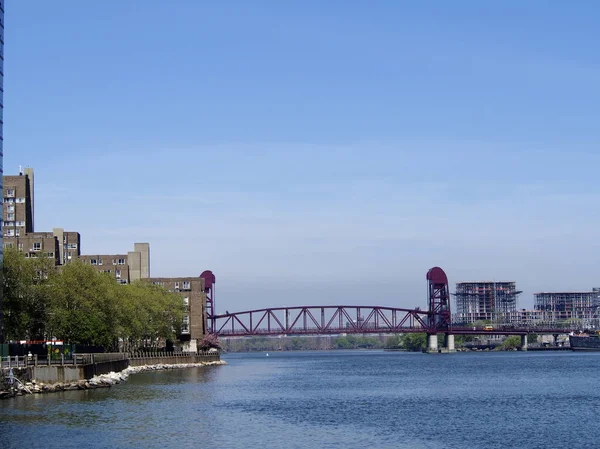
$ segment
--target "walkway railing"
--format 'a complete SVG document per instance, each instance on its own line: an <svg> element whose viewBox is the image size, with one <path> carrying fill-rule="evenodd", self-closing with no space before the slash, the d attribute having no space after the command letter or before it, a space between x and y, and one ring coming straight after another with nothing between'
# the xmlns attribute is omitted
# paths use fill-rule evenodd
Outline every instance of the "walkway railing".
<svg viewBox="0 0 600 449"><path fill-rule="evenodd" d="M111 362L126 359L131 360L148 359L149 362L153 359L161 359L172 360L176 359L194 361L208 361L219 360L220 356L218 352L202 351L196 353L182 352L170 352L158 351L140 351L133 353L106 353L72 354L66 357L62 354L58 357L39 356L36 354L29 356L9 356L0 358L0 368L23 368L29 366L44 366L87 365L95 363Z"/></svg>

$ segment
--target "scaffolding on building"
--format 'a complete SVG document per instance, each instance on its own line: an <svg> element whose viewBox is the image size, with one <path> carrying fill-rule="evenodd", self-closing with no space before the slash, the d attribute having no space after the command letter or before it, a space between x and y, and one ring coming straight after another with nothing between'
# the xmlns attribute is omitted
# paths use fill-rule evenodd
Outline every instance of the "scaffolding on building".
<svg viewBox="0 0 600 449"><path fill-rule="evenodd" d="M534 308L542 313L542 320L546 323L566 323L577 324L584 328L599 328L600 302L600 289L595 288L591 291L579 292L542 292L534 294Z"/></svg>
<svg viewBox="0 0 600 449"><path fill-rule="evenodd" d="M455 298L456 311L453 321L456 323L466 324L478 321L506 322L509 318L517 309L517 299L521 291L516 290L516 283L512 281L477 281L475 282L461 282L456 284L456 292L452 294Z"/></svg>

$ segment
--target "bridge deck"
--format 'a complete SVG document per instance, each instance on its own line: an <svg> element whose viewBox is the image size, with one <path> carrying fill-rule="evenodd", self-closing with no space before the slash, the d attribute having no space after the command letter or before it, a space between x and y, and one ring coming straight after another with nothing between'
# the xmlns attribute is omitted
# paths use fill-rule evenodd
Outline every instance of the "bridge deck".
<svg viewBox="0 0 600 449"><path fill-rule="evenodd" d="M420 332L435 333L450 333L460 335L521 335L534 333L539 334L559 334L572 332L571 328L547 327L535 327L495 326L493 330L486 330L482 327L444 325L443 327L437 327L436 314L418 309L409 309L380 306L295 306L289 307L268 308L218 315L209 318L209 325L212 332L222 336L248 336L261 335L265 336L294 335L378 334L387 333L416 333Z"/></svg>

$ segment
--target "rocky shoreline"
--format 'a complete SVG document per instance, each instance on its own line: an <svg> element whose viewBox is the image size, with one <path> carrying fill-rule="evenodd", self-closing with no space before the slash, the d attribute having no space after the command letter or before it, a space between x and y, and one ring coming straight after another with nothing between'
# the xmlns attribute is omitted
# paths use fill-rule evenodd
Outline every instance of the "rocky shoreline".
<svg viewBox="0 0 600 449"><path fill-rule="evenodd" d="M30 394L38 394L76 390L84 390L110 387L126 380L132 374L150 371L167 370L209 366L220 365L225 365L226 361L222 361L176 364L164 364L146 365L134 367L129 367L124 370L117 373L113 372L96 376L90 379L73 382L61 383L47 384L33 380L31 382L21 383L18 381L13 385L0 390L0 399L10 398Z"/></svg>

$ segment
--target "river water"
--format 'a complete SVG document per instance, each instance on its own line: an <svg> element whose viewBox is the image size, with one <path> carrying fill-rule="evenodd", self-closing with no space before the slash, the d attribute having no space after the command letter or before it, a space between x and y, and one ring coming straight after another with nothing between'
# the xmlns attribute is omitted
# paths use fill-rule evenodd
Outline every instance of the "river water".
<svg viewBox="0 0 600 449"><path fill-rule="evenodd" d="M598 379L600 353L462 353L450 355L436 355L375 351L331 351L327 352L297 352L223 355L228 365L132 375L127 382L112 388L21 397L0 402L0 448L287 448L356 448L443 449L550 448L588 449L600 446L600 391Z"/></svg>

